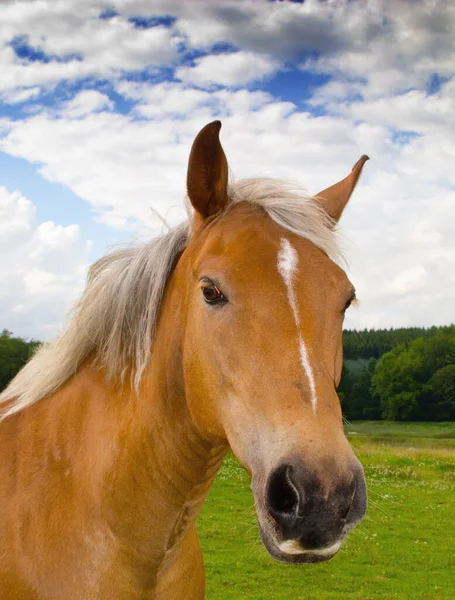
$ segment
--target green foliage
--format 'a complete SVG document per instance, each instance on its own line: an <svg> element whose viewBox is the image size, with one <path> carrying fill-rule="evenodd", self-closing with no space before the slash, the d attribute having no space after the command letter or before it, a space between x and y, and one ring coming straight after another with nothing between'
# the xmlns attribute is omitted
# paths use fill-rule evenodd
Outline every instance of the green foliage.
<svg viewBox="0 0 455 600"><path fill-rule="evenodd" d="M453 393L455 389L453 369L446 367L453 366L455 355L455 326L450 326L438 330L430 339L418 338L406 345L401 344L382 356L378 362L372 380L372 390L374 395L378 397L381 403L383 417L390 420L455 420L455 403Z"/></svg>
<svg viewBox="0 0 455 600"><path fill-rule="evenodd" d="M432 417L437 421L446 421L455 419L455 359L453 364L448 364L436 371L428 382L427 393L428 406L434 411Z"/></svg>
<svg viewBox="0 0 455 600"><path fill-rule="evenodd" d="M440 330L435 326L430 328L404 328L385 330L366 329L361 331L353 330L347 330L343 331L343 342L344 358L349 360L351 359L355 360L360 358L367 359L374 358L378 359L385 353L400 344L406 344L417 338L421 337L428 340Z"/></svg>
<svg viewBox="0 0 455 600"><path fill-rule="evenodd" d="M363 419L381 419L381 407L378 398L371 393L371 382L375 369L377 359L371 358L366 365L357 370L350 368L346 362L343 365L342 376L338 392L345 417L352 420Z"/></svg>
<svg viewBox="0 0 455 600"><path fill-rule="evenodd" d="M10 381L25 364L35 351L39 343L35 341L27 341L18 337L14 337L10 331L4 329L0 334L0 391L6 387Z"/></svg>
<svg viewBox="0 0 455 600"><path fill-rule="evenodd" d="M403 343L382 356L378 363L377 368L372 380L374 393L380 399L384 418L391 420L401 420L414 419L418 418L419 399L422 389L422 385L418 380L422 366L422 358L419 352L409 351Z"/></svg>
<svg viewBox="0 0 455 600"><path fill-rule="evenodd" d="M387 330L343 331L343 342L345 359L340 385L338 390L344 415L348 420L369 419L408 420L455 420L455 392L453 380L454 371L448 366L455 364L455 326L448 327L412 328Z"/></svg>

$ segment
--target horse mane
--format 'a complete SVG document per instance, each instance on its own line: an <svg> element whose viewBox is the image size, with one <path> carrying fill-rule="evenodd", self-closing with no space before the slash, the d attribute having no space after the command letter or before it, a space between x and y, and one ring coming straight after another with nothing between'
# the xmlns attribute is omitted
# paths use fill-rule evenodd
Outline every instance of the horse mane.
<svg viewBox="0 0 455 600"><path fill-rule="evenodd" d="M0 419L18 412L56 391L91 357L105 370L108 378L116 377L123 381L127 373L131 373L132 383L137 391L150 357L159 311L165 287L178 259L188 244L191 234L191 221L189 220L147 243L114 251L95 262L89 270L86 288L72 312L62 333L55 341L43 345L0 395L0 404L6 405ZM230 185L229 190L230 201L224 213L240 202L246 202L261 208L280 226L312 242L337 263L343 260L337 231L332 220L317 200L292 183L267 178L241 180Z"/></svg>

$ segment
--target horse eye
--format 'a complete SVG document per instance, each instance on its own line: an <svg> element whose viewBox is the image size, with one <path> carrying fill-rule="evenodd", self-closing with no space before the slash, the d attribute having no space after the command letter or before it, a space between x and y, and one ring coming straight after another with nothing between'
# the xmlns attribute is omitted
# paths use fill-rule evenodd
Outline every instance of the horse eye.
<svg viewBox="0 0 455 600"><path fill-rule="evenodd" d="M352 303L355 299L355 293L346 303L345 308L344 306L343 312L344 312L350 307Z"/></svg>
<svg viewBox="0 0 455 600"><path fill-rule="evenodd" d="M216 285L211 282L206 281L202 288L202 292L204 297L205 302L212 305L227 302L227 299L221 291Z"/></svg>

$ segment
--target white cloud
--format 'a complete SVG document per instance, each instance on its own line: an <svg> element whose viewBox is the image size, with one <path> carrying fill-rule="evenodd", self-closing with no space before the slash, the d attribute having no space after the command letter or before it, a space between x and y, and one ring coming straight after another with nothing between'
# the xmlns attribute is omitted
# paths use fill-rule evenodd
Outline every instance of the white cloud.
<svg viewBox="0 0 455 600"><path fill-rule="evenodd" d="M133 0L96 3L86 0L57 3L43 0L2 5L2 42L10 42L15 36L28 35L28 43L50 55L50 63L33 62L18 58L10 46L0 48L2 98L16 103L37 98L39 87L86 77L102 78L135 107L127 114L117 114L107 91L86 90L49 110L36 104L38 113L16 121L1 120L0 150L38 164L41 176L62 183L90 204L97 220L130 233L156 233L162 227L151 211L151 206L174 223L182 219L186 164L191 143L199 128L214 118L223 120L222 139L234 176L271 176L295 179L315 192L345 176L360 155L367 152L372 158L341 223L353 243L349 244L351 275L361 301L360 309L348 311L348 326L393 326L452 322L455 294L453 223L455 219L455 144L449 134L454 128L455 4L443 2L394 3L393 11L385 0L365 3L361 11L349 1L304 3L235 1L186 3L175 0ZM7 231L0 228L0 237L14 235L16 246L34 232L24 294L34 298L43 282L58 295L61 274L57 255L65 240L71 249L82 243L79 230L33 225L32 207L17 200L16 217L9 216ZM329 75L329 81L306 100L321 111L317 117L264 91L240 89L295 63L310 72ZM131 15L158 16L165 14L178 17L173 25L136 30L128 20ZM14 302L11 315L27 315L29 305L22 300ZM120 13L111 19L98 20L100 9L111 6ZM149 75L166 65L170 82ZM188 66L194 49L209 52ZM228 45L224 54L209 54L215 44ZM435 72L448 80L435 80L431 96L427 89ZM42 256L53 256L51 270L42 267ZM149 77L135 77L134 72L145 69Z"/></svg>
<svg viewBox="0 0 455 600"><path fill-rule="evenodd" d="M6 328L19 335L44 339L55 336L67 312L81 291L85 277L85 270L91 243L82 239L80 228L76 224L65 227L49 222L37 223L35 206L18 191L11 192L0 185L0 275L2 282L0 290L0 329Z"/></svg>
<svg viewBox="0 0 455 600"><path fill-rule="evenodd" d="M218 114L223 116L236 113L241 114L258 109L272 102L274 98L268 93L258 90L253 92L245 90L219 90L214 92L188 87L184 84L173 82L165 82L153 85L149 83L137 83L126 81L117 83L116 90L122 95L137 102L133 112L141 116L162 121L166 119L177 118L193 119ZM287 112L291 112L295 108L292 104L283 102L279 105L286 108ZM177 127L183 126L176 123Z"/></svg>
<svg viewBox="0 0 455 600"><path fill-rule="evenodd" d="M423 291L427 283L427 273L425 269L422 265L416 265L399 272L388 285L386 289L386 293L390 293L394 295L404 295L416 292Z"/></svg>
<svg viewBox="0 0 455 600"><path fill-rule="evenodd" d="M95 90L84 90L69 101L66 104L61 110L61 114L70 118L75 118L82 117L92 112L97 112L106 109L112 110L114 106L113 102L105 95Z"/></svg>
<svg viewBox="0 0 455 600"><path fill-rule="evenodd" d="M453 307L455 299L455 243L453 233L453 223L455 219L455 192L446 190L443 185L429 182L424 171L408 176L397 169L391 156L388 170L376 169L372 161L368 184L357 190L346 211L342 223L352 242L350 246L350 274L356 286L360 304L360 309L348 312L346 323L349 327L398 326L445 324L453 322Z"/></svg>
<svg viewBox="0 0 455 600"><path fill-rule="evenodd" d="M44 113L10 124L11 130L1 146L8 153L44 163L41 172L45 177L63 183L91 204L102 221L112 226L137 231L145 224L149 231L159 231L160 223L150 210L151 206L175 223L184 217L182 203L185 187L185 170L190 147L195 133L216 114L223 120L222 140L235 177L260 175L290 178L303 183L314 193L346 175L361 153L368 153L372 158L341 223L351 241L349 247L350 271L361 301L361 310L351 311L346 323L352 325L396 326L416 323L449 322L451 318L451 292L436 301L440 304L436 314L431 309L431 301L421 305L415 301L427 293L433 299L444 275L449 290L455 290L455 277L443 274L455 257L451 222L455 221L455 197L441 184L428 182L428 170L409 170L424 139L427 165L432 167L439 156L440 138L421 137L404 146L394 142L386 124L355 123L349 116L326 116L315 118L308 114L298 112L293 104L280 102L261 92L223 90L213 93L187 89L180 84L124 84L122 92L138 99L140 110L154 115L153 120L131 120L126 116L106 112L88 114L77 121ZM179 93L182 99L180 119L159 118L159 105L178 107ZM424 276L417 282L412 278L417 264Z"/></svg>
<svg viewBox="0 0 455 600"><path fill-rule="evenodd" d="M68 2L56 6L54 2L43 0L39 2L22 1L0 6L2 27L0 31L0 63L2 67L2 76L0 80L0 89L5 90L34 86L51 86L62 80L71 80L89 77L111 77L123 71L136 71L146 68L172 64L176 60L179 38L170 29L160 26L144 29L138 29L122 15L108 19L98 19L104 3ZM34 49L47 55L47 61L38 60L31 62L25 58L19 58L10 43L20 38Z"/></svg>
<svg viewBox="0 0 455 600"><path fill-rule="evenodd" d="M133 100L137 102L136 111L144 117L153 118L167 118L171 116L178 116L191 114L202 106L213 105L213 94L197 89L183 87L182 85L170 82L165 82L153 85L148 83L139 83L127 81L121 81L116 85L116 90L125 97Z"/></svg>
<svg viewBox="0 0 455 600"><path fill-rule="evenodd" d="M411 90L405 93L388 97L386 96L368 101L356 101L346 107L344 113L348 113L357 119L362 119L370 123L378 123L399 130L415 132L422 134L446 133L447 128L455 129L455 81L450 81L442 85L438 92L430 96L423 90Z"/></svg>
<svg viewBox="0 0 455 600"><path fill-rule="evenodd" d="M16 104L25 102L35 98L39 96L40 92L40 87L31 87L29 88L24 88L12 89L7 91L0 95L0 100L6 104Z"/></svg>
<svg viewBox="0 0 455 600"><path fill-rule="evenodd" d="M303 68L330 74L336 79L353 85L352 91L359 93L366 99L380 98L392 94L405 92L412 88L425 89L434 73L450 77L455 74L455 63L453 59L455 48L455 4L447 2L433 2L422 0L416 3L396 2L392 11L389 3L385 0L374 3L370 1L363 11L350 10L349 3L340 2L335 4L329 9L333 19L340 18L342 12L346 18L339 28L346 42L345 47L336 49L332 52L325 52L315 59L304 61ZM332 91L329 81L328 90ZM323 99L323 90L319 93Z"/></svg>
<svg viewBox="0 0 455 600"><path fill-rule="evenodd" d="M150 210L151 204L165 216L172 206L180 208L171 213L171 220L181 220L184 216L182 201L185 191L185 169L190 147L197 129L213 119L213 109L225 119L226 136L234 136L233 160L241 150L240 164L248 165L255 154L250 144L256 144L256 135L261 132L265 134L282 121L293 107L288 103L277 102L262 92L229 92L225 90L213 95L209 104L205 104L207 96L203 91L188 103L192 119L185 114L186 119L132 120L127 116L105 112L91 113L76 121L65 114L57 119L54 113L44 113L10 123L10 133L0 141L1 149L15 156L20 156L34 163L41 163L40 172L45 178L65 184L81 197L90 202L104 222L124 224L130 220L137 225L142 222L153 229L161 225ZM261 171L279 161L280 146L272 147L275 140L271 139L271 151L265 162L256 152L257 168ZM174 101L179 88L175 85L162 87L157 96L163 106L167 106L166 92ZM152 107L156 110L156 98L152 96L151 103L142 107L143 112ZM240 134L239 151L235 152L236 136ZM194 106L198 98L201 105ZM186 91L181 89L183 99Z"/></svg>
<svg viewBox="0 0 455 600"><path fill-rule="evenodd" d="M153 0L119 0L94 2L69 0L57 6L49 0L37 2L20 1L2 6L2 26L0 41L7 43L19 36L28 36L28 43L52 57L51 62L29 64L17 58L9 46L3 48L2 63L8 67L7 77L2 77L2 87L51 83L63 78L109 75L120 70L138 70L146 67L175 64L178 57L178 45L184 38L189 47L210 49L216 43L227 43L237 48L241 54L258 56L259 72L271 61L296 60L308 53L317 56L309 63L311 70L317 69L338 78L362 80L363 94L381 96L386 91L404 91L413 86L421 87L434 72L452 77L455 67L452 59L454 50L455 5L447 2L397 3L392 12L386 0L366 3L360 10L346 0L338 2L323 2L308 0L304 3L224 0L219 2L197 2L197 11L193 2ZM131 15L158 16L175 15L178 19L173 26L137 29L127 20ZM104 7L118 10L118 15L108 19L97 18ZM56 57L77 57L66 64L57 62ZM226 79L232 80L229 69Z"/></svg>
<svg viewBox="0 0 455 600"><path fill-rule="evenodd" d="M261 80L275 72L279 67L279 63L264 56L248 52L232 52L232 53L209 55L196 59L194 67L181 67L176 70L176 78L194 85L204 87L210 87L217 84L232 87L237 87L246 85L252 82Z"/></svg>
<svg viewBox="0 0 455 600"><path fill-rule="evenodd" d="M198 12L191 3L183 3L177 8L175 3L171 5L179 17L176 27L179 32L186 36L190 44L197 47L208 48L222 41L251 52L270 54L282 60L295 59L301 52L334 52L346 47L349 43L344 34L348 29L348 23L358 20L351 13L346 14L344 2L328 3L309 0L301 4L286 2L265 3L248 0L241 3L232 1L200 3Z"/></svg>

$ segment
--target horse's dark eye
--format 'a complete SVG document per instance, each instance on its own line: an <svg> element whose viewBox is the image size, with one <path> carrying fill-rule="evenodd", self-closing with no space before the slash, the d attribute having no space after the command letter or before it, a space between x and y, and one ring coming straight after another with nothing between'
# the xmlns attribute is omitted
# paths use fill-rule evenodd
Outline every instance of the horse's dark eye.
<svg viewBox="0 0 455 600"><path fill-rule="evenodd" d="M218 304L222 303L227 302L227 299L217 286L211 282L204 282L202 289L203 296L205 301L209 304Z"/></svg>
<svg viewBox="0 0 455 600"><path fill-rule="evenodd" d="M347 301L345 306L343 310L344 313L349 307L350 307L352 303L355 299L356 297L354 293L353 296Z"/></svg>

